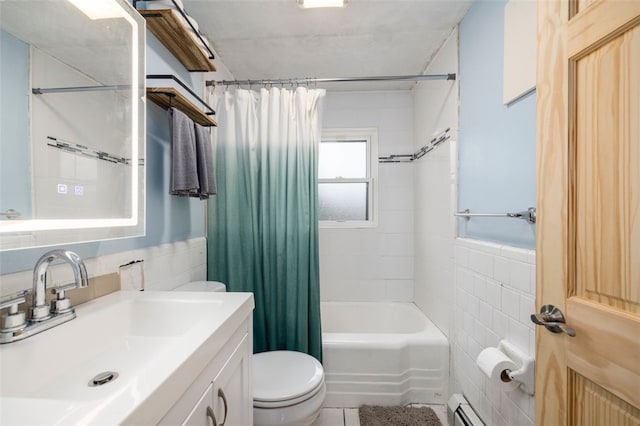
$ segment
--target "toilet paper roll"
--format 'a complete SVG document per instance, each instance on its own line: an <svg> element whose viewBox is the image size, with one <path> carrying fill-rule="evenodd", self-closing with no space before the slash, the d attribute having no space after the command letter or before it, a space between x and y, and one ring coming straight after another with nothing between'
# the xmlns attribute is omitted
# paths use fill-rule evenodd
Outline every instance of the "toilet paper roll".
<svg viewBox="0 0 640 426"><path fill-rule="evenodd" d="M493 383L498 385L504 391L509 391L513 390L519 386L519 382L510 380L507 375L508 371L506 370L514 371L518 369L517 365L505 354L496 348L490 347L481 351L476 361L477 364L480 369Z"/></svg>

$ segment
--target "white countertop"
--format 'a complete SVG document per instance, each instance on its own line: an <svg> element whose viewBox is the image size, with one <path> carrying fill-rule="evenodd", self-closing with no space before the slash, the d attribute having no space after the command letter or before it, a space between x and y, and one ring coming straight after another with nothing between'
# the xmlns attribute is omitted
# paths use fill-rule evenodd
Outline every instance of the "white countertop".
<svg viewBox="0 0 640 426"><path fill-rule="evenodd" d="M160 420L252 311L254 305L252 293L146 292L117 292L76 307L77 318L22 341L0 346L0 421L1 425L114 424L155 424ZM119 375L116 380L98 387L89 387L88 382L97 374L104 371L116 371Z"/></svg>

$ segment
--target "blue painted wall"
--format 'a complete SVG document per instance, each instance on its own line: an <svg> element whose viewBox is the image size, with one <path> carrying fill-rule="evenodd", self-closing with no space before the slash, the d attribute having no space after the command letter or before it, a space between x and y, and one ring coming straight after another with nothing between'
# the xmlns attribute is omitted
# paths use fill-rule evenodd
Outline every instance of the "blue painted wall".
<svg viewBox="0 0 640 426"><path fill-rule="evenodd" d="M535 183L535 111L536 95L532 93L507 106L502 103L504 1L478 0L469 10L460 25L460 69L459 183L458 204L459 210L469 209L473 212L508 212L525 210L529 207L535 207L536 192ZM529 248L533 248L535 244L535 226L521 220L505 218L475 218L468 221L459 218L459 235L467 237Z"/></svg>
<svg viewBox="0 0 640 426"><path fill-rule="evenodd" d="M204 236L205 232L204 221L204 202L197 199L173 196L169 195L170 170L171 158L167 112L151 102L147 102L146 163L146 235L142 237L81 244L66 244L64 247L77 252L82 258L88 258ZM147 74L173 74L192 87L197 94L202 96L203 88L203 73L189 73L155 37L147 31ZM31 269L42 254L53 247L0 252L0 274L4 274Z"/></svg>
<svg viewBox="0 0 640 426"><path fill-rule="evenodd" d="M0 104L0 211L13 209L21 213L21 217L30 218L32 213L31 198L31 171L29 167L30 161L29 122L29 46L5 31L0 30Z"/></svg>

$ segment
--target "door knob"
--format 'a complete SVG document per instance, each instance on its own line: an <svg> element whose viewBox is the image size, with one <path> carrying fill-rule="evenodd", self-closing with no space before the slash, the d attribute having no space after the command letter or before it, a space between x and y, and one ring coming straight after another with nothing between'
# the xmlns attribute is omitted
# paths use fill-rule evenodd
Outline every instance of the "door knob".
<svg viewBox="0 0 640 426"><path fill-rule="evenodd" d="M574 329L566 325L564 316L560 310L553 305L543 305L539 314L532 314L530 318L535 324L544 326L548 330L554 333L559 333L564 332L573 338L576 334Z"/></svg>

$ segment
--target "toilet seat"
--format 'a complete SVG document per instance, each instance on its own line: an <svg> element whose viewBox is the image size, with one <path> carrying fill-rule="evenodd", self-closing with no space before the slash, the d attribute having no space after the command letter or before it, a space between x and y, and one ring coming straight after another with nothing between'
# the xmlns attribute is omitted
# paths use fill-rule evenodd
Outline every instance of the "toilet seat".
<svg viewBox="0 0 640 426"><path fill-rule="evenodd" d="M254 407L261 408L275 408L291 406L300 403L313 397L324 388L324 374L322 366L316 359L309 355L303 353L291 351L273 351L253 354L254 392Z"/></svg>

